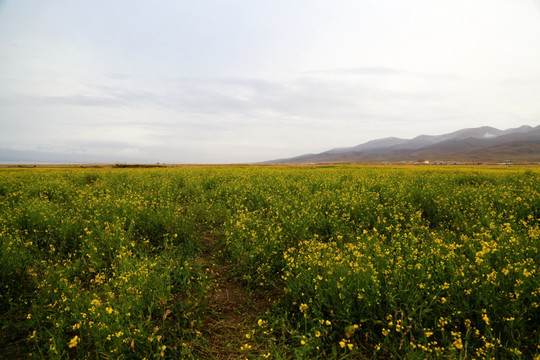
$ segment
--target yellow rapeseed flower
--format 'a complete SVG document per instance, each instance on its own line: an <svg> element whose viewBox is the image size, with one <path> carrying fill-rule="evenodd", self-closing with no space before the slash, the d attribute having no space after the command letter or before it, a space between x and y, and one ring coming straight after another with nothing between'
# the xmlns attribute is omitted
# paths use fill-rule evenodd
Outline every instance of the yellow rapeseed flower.
<svg viewBox="0 0 540 360"><path fill-rule="evenodd" d="M73 348L77 346L79 342L79 338L77 335L73 337L68 344L69 348Z"/></svg>
<svg viewBox="0 0 540 360"><path fill-rule="evenodd" d="M491 324L490 323L490 321L488 316L484 311L482 314L482 318L486 324L487 325Z"/></svg>

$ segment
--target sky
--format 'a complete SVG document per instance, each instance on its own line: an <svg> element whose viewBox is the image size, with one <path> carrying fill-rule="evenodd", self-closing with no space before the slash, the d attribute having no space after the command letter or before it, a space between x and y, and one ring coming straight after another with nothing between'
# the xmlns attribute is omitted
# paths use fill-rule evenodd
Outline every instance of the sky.
<svg viewBox="0 0 540 360"><path fill-rule="evenodd" d="M540 0L393 0L194 0L0 0L0 161L20 152L27 154L47 153L72 162L241 163L264 161L350 146L385 137L411 138L421 134L438 135L469 127L492 126L501 129L540 124Z"/></svg>

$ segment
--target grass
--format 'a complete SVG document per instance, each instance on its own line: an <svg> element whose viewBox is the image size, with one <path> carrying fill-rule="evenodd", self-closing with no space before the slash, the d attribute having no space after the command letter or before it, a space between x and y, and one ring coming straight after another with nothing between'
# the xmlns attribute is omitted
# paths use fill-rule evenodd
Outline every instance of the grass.
<svg viewBox="0 0 540 360"><path fill-rule="evenodd" d="M232 167L64 169L1 169L0 176L0 354L5 358L103 358L107 359L200 358L274 358L278 359L345 358L371 359L402 358L510 358L521 359L540 358L539 274L540 173L534 168L414 167L333 167Z"/></svg>

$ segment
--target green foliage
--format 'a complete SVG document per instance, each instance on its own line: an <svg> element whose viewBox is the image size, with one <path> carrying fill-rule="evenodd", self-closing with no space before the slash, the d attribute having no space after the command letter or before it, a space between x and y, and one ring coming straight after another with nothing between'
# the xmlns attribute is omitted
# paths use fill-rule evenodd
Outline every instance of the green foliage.
<svg viewBox="0 0 540 360"><path fill-rule="evenodd" d="M199 330L204 298L208 285L203 272L193 263L196 252L194 238L198 230L191 208L176 202L180 190L171 193L169 183L177 175L139 170L63 170L1 171L0 180L4 192L0 209L0 278L2 290L0 298L1 334L3 343L19 343L18 356L44 358L91 358L98 357L149 358L173 353L188 356L192 351L192 344L199 342Z"/></svg>
<svg viewBox="0 0 540 360"><path fill-rule="evenodd" d="M282 338L293 346L302 345L304 357L331 357L336 351L343 355L358 349L360 354L378 357L517 357L537 354L540 293L538 289L539 232L536 205L540 199L538 173L487 169L482 170L443 168L438 169L338 167L329 169L267 169L273 180L267 182L258 172L242 174L251 186L241 193L235 192L238 204L226 226L228 255L234 258L237 271L250 287L268 289L281 285L285 292L275 313L288 313L280 326L289 329Z"/></svg>
<svg viewBox="0 0 540 360"><path fill-rule="evenodd" d="M202 248L199 234L211 232L224 239L223 259L235 264L231 271L247 287L259 294L274 294L275 306L267 313L261 314L241 349L247 358L539 358L539 286L540 186L538 169L521 169L332 166L326 167L244 167L72 169L0 169L0 341L18 357L51 358L203 358L210 340L203 337L210 282L197 260Z"/></svg>

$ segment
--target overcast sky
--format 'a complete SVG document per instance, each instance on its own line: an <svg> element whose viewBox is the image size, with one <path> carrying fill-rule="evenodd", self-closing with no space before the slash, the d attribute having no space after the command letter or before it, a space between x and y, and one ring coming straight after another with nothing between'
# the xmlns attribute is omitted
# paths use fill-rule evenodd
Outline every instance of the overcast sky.
<svg viewBox="0 0 540 360"><path fill-rule="evenodd" d="M422 134L436 135L468 127L489 126L504 129L523 125L540 126L540 0L394 0L213 0L46 0L0 0L0 156L8 150L38 151L71 154L87 161L195 163L255 162L327 150L334 147L353 146L377 138L392 136L410 138Z"/></svg>

